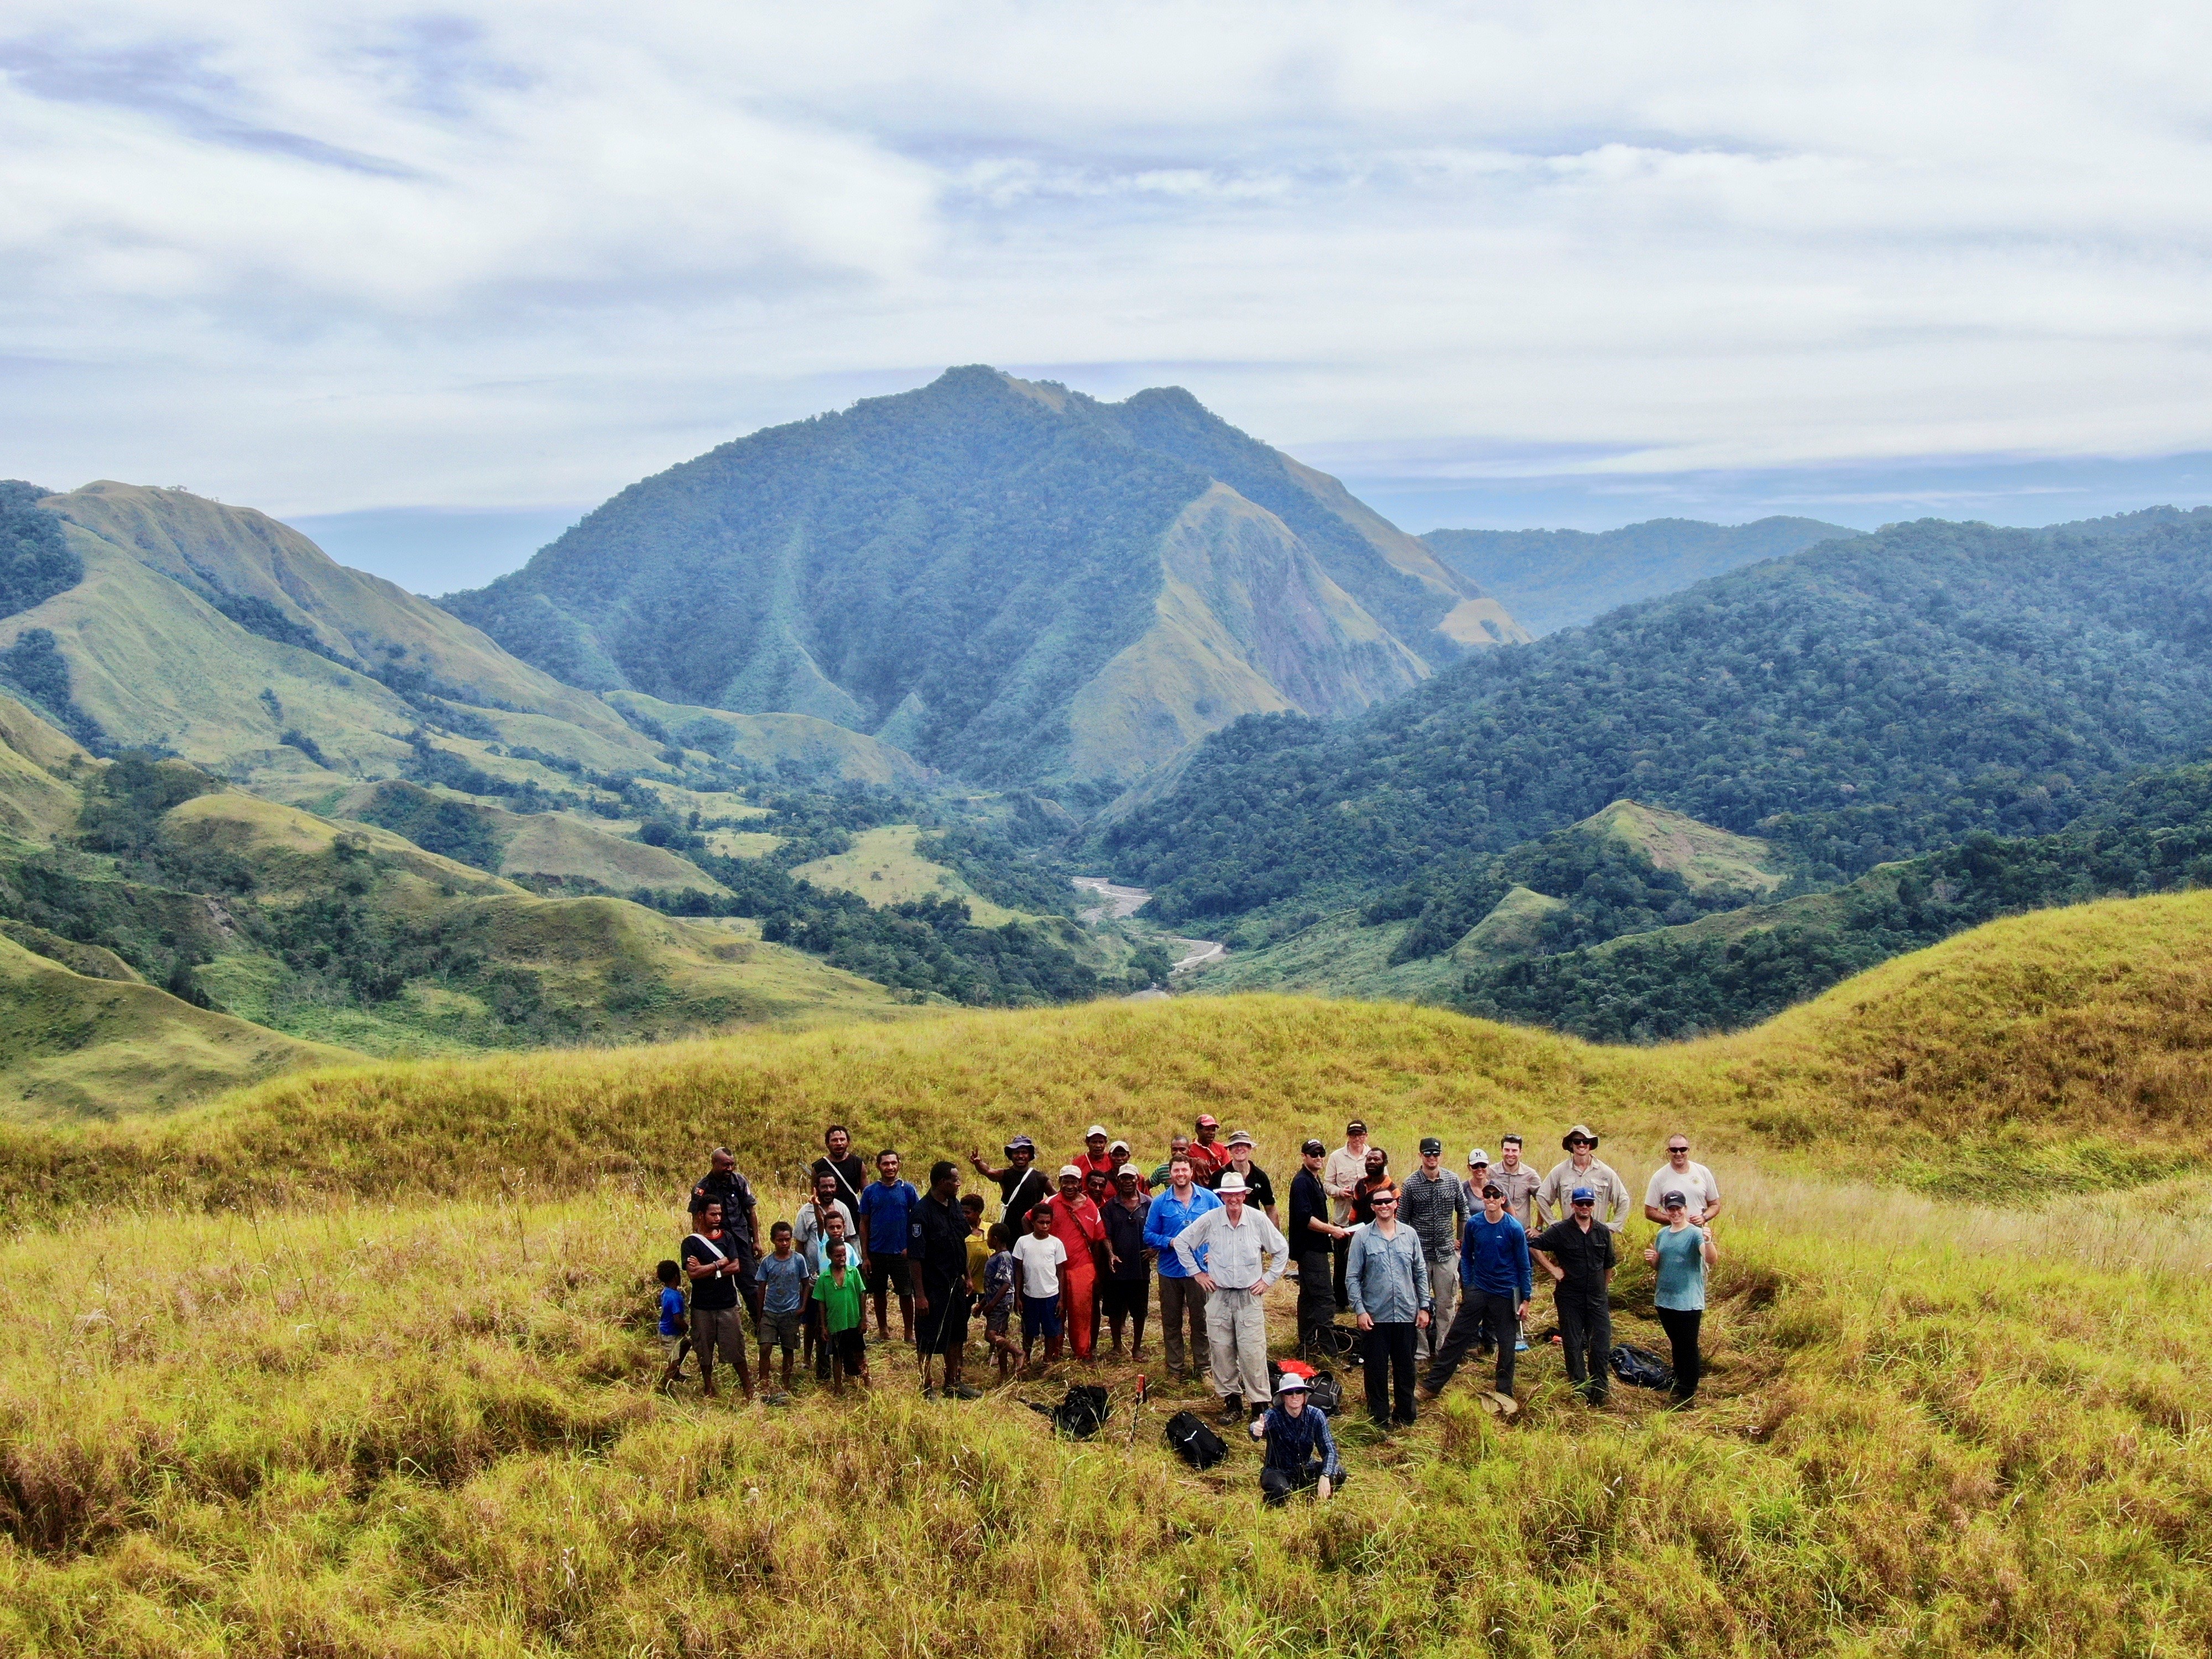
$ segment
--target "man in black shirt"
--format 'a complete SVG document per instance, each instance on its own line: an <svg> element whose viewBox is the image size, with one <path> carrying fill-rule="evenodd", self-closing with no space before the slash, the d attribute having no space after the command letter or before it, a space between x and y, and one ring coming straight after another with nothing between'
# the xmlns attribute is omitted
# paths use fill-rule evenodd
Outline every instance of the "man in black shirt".
<svg viewBox="0 0 2212 1659"><path fill-rule="evenodd" d="M1287 1242L1298 1264L1297 1329L1300 1349L1310 1362L1324 1358L1332 1362L1337 1358L1333 1331L1336 1310L1332 1283L1332 1241L1349 1235L1350 1229L1337 1226L1329 1220L1330 1202L1321 1178L1328 1149L1321 1140L1310 1139L1302 1148L1302 1170L1290 1182Z"/></svg>
<svg viewBox="0 0 2212 1659"><path fill-rule="evenodd" d="M1258 1208L1279 1230L1282 1219L1276 1209L1276 1198L1270 1178L1252 1162L1253 1139L1249 1133L1240 1130L1231 1134L1226 1142L1229 1167L1237 1170L1245 1182L1248 1207Z"/></svg>
<svg viewBox="0 0 2212 1659"><path fill-rule="evenodd" d="M688 1206L695 1224L708 1202L719 1202L728 1240L725 1246L739 1265L733 1281L752 1310L757 1322L759 1317L759 1291L753 1268L760 1255L756 1195L748 1181L735 1168L733 1155L725 1147L715 1147L710 1157L711 1170L692 1189Z"/></svg>
<svg viewBox="0 0 2212 1659"><path fill-rule="evenodd" d="M1612 1228L1594 1223L1595 1190L1579 1186L1570 1192L1570 1214L1530 1242L1532 1256L1554 1280L1556 1309L1569 1378L1594 1407L1604 1405L1608 1393L1611 1342L1608 1288L1617 1263Z"/></svg>
<svg viewBox="0 0 2212 1659"><path fill-rule="evenodd" d="M1152 1200L1141 1192L1142 1174L1133 1164L1124 1164L1116 1174L1114 1191L1099 1205L1109 1251L1109 1274L1102 1287L1103 1310L1111 1328L1113 1358L1121 1357L1123 1326L1127 1322L1131 1333L1130 1359L1142 1358L1142 1340L1151 1287L1151 1260L1143 1238Z"/></svg>
<svg viewBox="0 0 2212 1659"><path fill-rule="evenodd" d="M916 1337L925 1397L932 1395L930 1362L935 1356L943 1356L945 1394L950 1398L979 1399L980 1392L962 1383L962 1369L972 1293L968 1279L968 1220L958 1200L958 1170L951 1161L940 1160L931 1167L929 1189L909 1212L907 1261L915 1301Z"/></svg>
<svg viewBox="0 0 2212 1659"><path fill-rule="evenodd" d="M708 1197L694 1214L694 1231L683 1240L678 1254L692 1289L690 1305L693 1346L700 1359L704 1395L711 1399L718 1395L714 1372L717 1352L734 1365L746 1401L750 1401L753 1393L741 1316L738 1310L739 1270L735 1256L737 1229L725 1226L720 1200Z"/></svg>
<svg viewBox="0 0 2212 1659"><path fill-rule="evenodd" d="M970 1162L980 1173L1000 1184L1002 1196L1002 1219L1018 1237L1026 1226L1030 1211L1051 1196L1052 1186L1042 1173L1035 1168L1036 1146L1031 1137L1018 1133L1004 1147L1009 1163L1004 1168L994 1169L984 1164L980 1150L970 1152Z"/></svg>
<svg viewBox="0 0 2212 1659"><path fill-rule="evenodd" d="M838 1184L835 1196L857 1220L860 1194L868 1179L861 1160L851 1152L851 1135L844 1125L831 1125L825 1133L824 1140L827 1156L815 1159L810 1173L817 1176L826 1172L834 1176Z"/></svg>

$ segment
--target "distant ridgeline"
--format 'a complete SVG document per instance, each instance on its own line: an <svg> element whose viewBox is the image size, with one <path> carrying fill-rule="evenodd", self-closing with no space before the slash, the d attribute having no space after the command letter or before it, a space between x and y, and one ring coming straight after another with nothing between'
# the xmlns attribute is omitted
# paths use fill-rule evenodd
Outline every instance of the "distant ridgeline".
<svg viewBox="0 0 2212 1659"><path fill-rule="evenodd" d="M1753 566L1516 649L1470 657L1398 699L1338 726L1291 714L1243 720L1206 740L1167 791L1097 831L1095 847L1120 878L1152 888L1160 921L1213 926L1269 908L1365 903L1413 884L1386 912L1411 915L1433 901L1464 917L1506 874L1483 861L1629 798L1772 844L1799 889L1830 886L1975 834L2047 835L2113 796L2141 768L2196 759L2212 749L2212 513L2162 510L2035 532L1924 520ZM1440 919L1423 945L1441 949L1450 924Z"/></svg>
<svg viewBox="0 0 2212 1659"><path fill-rule="evenodd" d="M1480 648L1528 637L1501 605L1326 477L1228 426L1179 389L1152 389L1115 404L979 367L951 370L928 387L744 437L624 489L508 577L441 602L524 659L569 684L696 707L811 714L897 745L935 767L985 782L1047 781L1079 805L1095 805L1240 714L1287 711L1328 718L1358 713Z"/></svg>
<svg viewBox="0 0 2212 1659"><path fill-rule="evenodd" d="M1787 556L1814 544L1860 532L1808 519L1773 516L1736 527L1677 519L1656 520L1597 533L1570 530L1483 531L1444 529L1425 533L1420 538L1443 563L1489 590L1538 636L1585 623L1621 605L1667 594L1760 560Z"/></svg>

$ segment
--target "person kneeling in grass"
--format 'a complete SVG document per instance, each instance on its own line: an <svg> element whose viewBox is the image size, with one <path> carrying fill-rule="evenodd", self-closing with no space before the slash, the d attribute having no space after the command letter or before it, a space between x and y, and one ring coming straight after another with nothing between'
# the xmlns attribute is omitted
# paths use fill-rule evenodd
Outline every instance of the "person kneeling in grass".
<svg viewBox="0 0 2212 1659"><path fill-rule="evenodd" d="M866 1298L864 1281L859 1268L849 1262L849 1247L842 1237L834 1237L830 1244L830 1266L812 1281L809 1292L821 1312L824 1341L832 1355L832 1389L842 1395L847 1376L856 1376L864 1387L868 1383L864 1334Z"/></svg>
<svg viewBox="0 0 2212 1659"><path fill-rule="evenodd" d="M1311 1488L1321 1501L1327 1501L1346 1478L1324 1411L1308 1403L1309 1378L1287 1371L1279 1379L1274 1404L1251 1425L1251 1434L1266 1443L1260 1480L1264 1500L1270 1507L1283 1505L1296 1491Z"/></svg>
<svg viewBox="0 0 2212 1659"><path fill-rule="evenodd" d="M757 1325L758 1368L763 1387L770 1382L772 1347L780 1344L782 1351L781 1386L787 1395L792 1387L794 1358L800 1346L801 1329L809 1284L815 1276L814 1265L795 1250L792 1224L778 1220L771 1229L772 1253L763 1258L757 1270L763 1293L763 1312Z"/></svg>
<svg viewBox="0 0 2212 1659"><path fill-rule="evenodd" d="M1066 1248L1054 1233L1052 1209L1042 1203L1029 1213L1030 1231L1012 1248L1021 1302L1024 1338L1023 1361L1025 1370L1030 1366L1036 1343L1041 1335L1046 1341L1045 1364L1057 1364L1060 1357L1062 1328L1060 1271L1066 1261Z"/></svg>

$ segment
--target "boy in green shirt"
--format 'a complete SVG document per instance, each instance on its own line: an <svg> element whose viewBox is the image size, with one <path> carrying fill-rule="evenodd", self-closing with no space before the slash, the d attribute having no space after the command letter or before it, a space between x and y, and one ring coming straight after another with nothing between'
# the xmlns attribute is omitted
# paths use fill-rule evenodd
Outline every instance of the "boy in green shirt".
<svg viewBox="0 0 2212 1659"><path fill-rule="evenodd" d="M865 1285L860 1271L849 1264L849 1246L839 1237L828 1244L830 1266L811 1281L809 1293L821 1310L825 1340L834 1354L833 1393L842 1395L846 1376L856 1376L864 1386L867 1383L864 1328Z"/></svg>

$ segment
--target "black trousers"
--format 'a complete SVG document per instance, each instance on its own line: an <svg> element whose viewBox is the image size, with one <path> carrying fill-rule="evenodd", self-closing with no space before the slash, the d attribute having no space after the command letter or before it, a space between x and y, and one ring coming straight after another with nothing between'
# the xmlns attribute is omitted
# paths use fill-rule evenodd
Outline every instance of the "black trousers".
<svg viewBox="0 0 2212 1659"><path fill-rule="evenodd" d="M1670 1340L1674 1382L1674 1398L1685 1401L1694 1395L1702 1375L1699 1340L1702 1310L1679 1310L1662 1308L1656 1310L1658 1317Z"/></svg>
<svg viewBox="0 0 2212 1659"><path fill-rule="evenodd" d="M1416 1326L1410 1322L1375 1324L1367 1333L1364 1369L1367 1404L1370 1417L1381 1426L1393 1422L1411 1425L1416 1419L1414 1398Z"/></svg>
<svg viewBox="0 0 2212 1659"><path fill-rule="evenodd" d="M1455 1316L1427 1374L1425 1384L1431 1394L1441 1393L1480 1338L1497 1345L1495 1391L1511 1395L1516 1375L1516 1297L1510 1294L1498 1294L1463 1289Z"/></svg>
<svg viewBox="0 0 2212 1659"><path fill-rule="evenodd" d="M1333 1259L1332 1285L1335 1306L1341 1308L1348 1304L1346 1277L1350 1242L1347 1237L1332 1240L1331 1251Z"/></svg>
<svg viewBox="0 0 2212 1659"><path fill-rule="evenodd" d="M1151 1293L1150 1274L1133 1281L1108 1278L1099 1281L1099 1294L1095 1305L1101 1308L1110 1326L1116 1344L1120 1341L1125 1322L1130 1326L1132 1347L1141 1345Z"/></svg>
<svg viewBox="0 0 2212 1659"><path fill-rule="evenodd" d="M1335 1322L1337 1303L1332 1294L1330 1251L1325 1248L1302 1252L1297 1258L1299 1270L1297 1313L1298 1346L1310 1358L1324 1355L1333 1366L1338 1358L1331 1330Z"/></svg>
<svg viewBox="0 0 2212 1659"><path fill-rule="evenodd" d="M1315 1487L1322 1475L1324 1466L1320 1461L1309 1461L1302 1468L1296 1471L1269 1467L1262 1469L1260 1480L1265 1503L1271 1507L1282 1505L1297 1492ZM1341 1474L1334 1479L1333 1489L1341 1487L1349 1477Z"/></svg>
<svg viewBox="0 0 2212 1659"><path fill-rule="evenodd" d="M1594 1289L1575 1289L1563 1282L1555 1288L1555 1304L1569 1378L1593 1405L1604 1403L1609 1390L1609 1358L1612 1343L1608 1297L1602 1283Z"/></svg>

